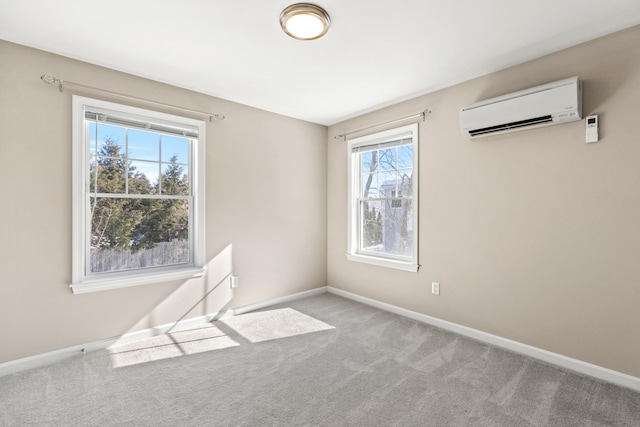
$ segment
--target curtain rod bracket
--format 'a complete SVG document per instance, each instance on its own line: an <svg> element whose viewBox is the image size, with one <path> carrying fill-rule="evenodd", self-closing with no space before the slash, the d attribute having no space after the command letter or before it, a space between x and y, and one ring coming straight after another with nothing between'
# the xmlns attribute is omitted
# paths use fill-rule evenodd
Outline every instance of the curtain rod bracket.
<svg viewBox="0 0 640 427"><path fill-rule="evenodd" d="M214 118L221 121L225 119L225 115L218 113L213 113L190 109L169 104L149 100L122 94L93 87L77 83L70 82L66 82L54 76L47 74L43 74L40 78L45 84L57 84L60 92L63 92L65 88L65 84L70 87L75 87L81 90L89 91L117 97L141 102L188 112L208 116L211 123Z"/></svg>

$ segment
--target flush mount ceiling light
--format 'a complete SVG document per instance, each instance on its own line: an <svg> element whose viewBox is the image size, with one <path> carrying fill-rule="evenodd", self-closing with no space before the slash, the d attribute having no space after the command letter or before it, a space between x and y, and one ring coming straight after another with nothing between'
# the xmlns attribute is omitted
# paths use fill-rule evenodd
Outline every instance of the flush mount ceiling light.
<svg viewBox="0 0 640 427"><path fill-rule="evenodd" d="M280 24L285 33L294 38L301 40L313 40L322 37L328 30L330 23L330 18L327 12L320 7L312 4L304 3L298 3L285 8L280 15Z"/></svg>

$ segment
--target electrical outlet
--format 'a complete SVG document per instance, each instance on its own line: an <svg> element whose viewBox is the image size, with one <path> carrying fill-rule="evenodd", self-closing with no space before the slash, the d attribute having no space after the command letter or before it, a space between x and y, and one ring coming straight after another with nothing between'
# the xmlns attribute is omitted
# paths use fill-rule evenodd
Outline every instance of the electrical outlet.
<svg viewBox="0 0 640 427"><path fill-rule="evenodd" d="M440 284L437 282L432 282L432 294L436 295L440 295Z"/></svg>
<svg viewBox="0 0 640 427"><path fill-rule="evenodd" d="M231 288L238 288L239 286L239 280L238 276L232 274L230 284L231 282Z"/></svg>

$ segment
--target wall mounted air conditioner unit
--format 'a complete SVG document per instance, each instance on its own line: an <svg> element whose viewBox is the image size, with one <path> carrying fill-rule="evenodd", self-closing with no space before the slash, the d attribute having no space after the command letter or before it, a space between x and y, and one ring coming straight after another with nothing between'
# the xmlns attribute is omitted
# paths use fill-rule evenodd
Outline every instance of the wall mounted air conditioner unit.
<svg viewBox="0 0 640 427"><path fill-rule="evenodd" d="M460 115L460 122L462 133L469 138L473 138L564 123L581 120L582 112L582 99L581 82L577 76L478 102L462 109Z"/></svg>

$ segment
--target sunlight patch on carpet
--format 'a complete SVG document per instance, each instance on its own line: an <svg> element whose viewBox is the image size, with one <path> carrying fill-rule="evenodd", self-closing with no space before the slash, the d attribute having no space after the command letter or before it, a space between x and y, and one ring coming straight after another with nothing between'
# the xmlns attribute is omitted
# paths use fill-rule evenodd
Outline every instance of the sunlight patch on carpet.
<svg viewBox="0 0 640 427"><path fill-rule="evenodd" d="M118 368L194 354L234 347L241 345L236 339L243 341L241 337L252 343L256 343L332 329L335 327L290 308L284 308L243 314L194 328L178 330L163 334L138 340L124 344L117 344L108 348L109 356L113 367Z"/></svg>
<svg viewBox="0 0 640 427"><path fill-rule="evenodd" d="M131 343L113 346L108 349L113 367L116 368L150 362L193 354L233 347L240 345L214 325L209 324L195 328L173 332L148 338L141 339Z"/></svg>
<svg viewBox="0 0 640 427"><path fill-rule="evenodd" d="M330 329L334 329L334 327L307 315L290 308L279 309L248 313L218 321L232 329L246 339L253 343L288 337L326 330Z"/></svg>

